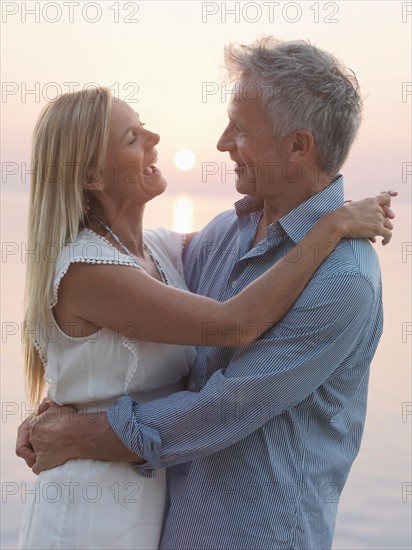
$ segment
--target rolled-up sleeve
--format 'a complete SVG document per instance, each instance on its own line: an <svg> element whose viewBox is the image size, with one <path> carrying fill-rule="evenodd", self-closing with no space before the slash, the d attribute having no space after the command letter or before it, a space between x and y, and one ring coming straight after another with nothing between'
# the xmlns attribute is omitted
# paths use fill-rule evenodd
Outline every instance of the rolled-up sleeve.
<svg viewBox="0 0 412 550"><path fill-rule="evenodd" d="M236 349L228 366L224 369L216 370L199 391L183 391L155 401L136 404L130 397L122 397L108 412L108 419L114 431L126 446L148 462L138 467L144 475L153 475L153 468L164 467L196 459L216 452L241 440L271 419L305 399L329 378L343 372L357 364L357 355L367 331L373 330L373 324L367 322L373 308L375 297L373 287L364 276L356 272L314 277L293 307L278 324L265 332L261 338L248 346ZM366 357L365 368L369 365Z"/></svg>

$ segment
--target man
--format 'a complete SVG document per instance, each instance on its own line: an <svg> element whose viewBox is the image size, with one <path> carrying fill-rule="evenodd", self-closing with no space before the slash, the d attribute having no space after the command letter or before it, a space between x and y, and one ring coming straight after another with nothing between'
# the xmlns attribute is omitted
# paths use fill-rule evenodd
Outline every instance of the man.
<svg viewBox="0 0 412 550"><path fill-rule="evenodd" d="M201 347L188 383L188 390L157 401L137 403L127 396L93 422L88 422L86 415L73 415L64 407L59 423L37 422L31 438L41 451L34 468L35 472L74 457L138 461L141 475L153 476L157 467L168 467L170 500L160 548L165 549L238 549L327 548L331 546L339 497L360 444L365 418L369 366L382 332L381 280L377 258L368 242L344 240L324 262L288 314L253 344L237 349ZM230 298L296 245L322 215L343 205L343 181L338 171L345 160L360 124L361 100L355 81L334 57L304 42L278 42L266 38L249 46L226 48L226 61L230 74L237 79L236 92L228 107L229 123L218 143L219 150L228 152L236 167L238 192L248 195L236 204L236 210L219 215L191 241L183 257L189 290L221 300ZM20 445L18 453L33 461L26 446ZM208 331L216 328L205 325L205 345Z"/></svg>

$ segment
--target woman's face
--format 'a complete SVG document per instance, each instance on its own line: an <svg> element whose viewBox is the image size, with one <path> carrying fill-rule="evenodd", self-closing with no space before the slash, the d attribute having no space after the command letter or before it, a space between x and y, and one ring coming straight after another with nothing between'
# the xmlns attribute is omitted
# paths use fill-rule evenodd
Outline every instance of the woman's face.
<svg viewBox="0 0 412 550"><path fill-rule="evenodd" d="M118 200L129 198L143 204L165 191L167 184L159 169L154 166L157 159L157 153L155 146L160 140L159 135L146 129L140 121L139 116L131 107L121 100L113 100L112 106L106 164L102 173L106 193Z"/></svg>

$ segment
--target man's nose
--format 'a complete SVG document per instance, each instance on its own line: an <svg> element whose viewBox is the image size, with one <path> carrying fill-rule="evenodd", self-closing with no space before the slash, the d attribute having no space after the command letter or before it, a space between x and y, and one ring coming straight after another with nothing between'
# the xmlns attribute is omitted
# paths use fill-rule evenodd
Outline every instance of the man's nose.
<svg viewBox="0 0 412 550"><path fill-rule="evenodd" d="M234 148L234 143L233 138L230 131L228 127L227 127L222 134L217 143L217 149L222 152L227 151L228 151Z"/></svg>

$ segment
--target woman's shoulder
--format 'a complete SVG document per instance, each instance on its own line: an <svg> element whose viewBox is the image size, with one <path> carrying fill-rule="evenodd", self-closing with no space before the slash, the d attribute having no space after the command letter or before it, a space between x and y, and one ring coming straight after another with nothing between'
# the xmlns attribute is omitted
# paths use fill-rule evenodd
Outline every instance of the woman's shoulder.
<svg viewBox="0 0 412 550"><path fill-rule="evenodd" d="M57 303L58 290L62 279L67 272L71 264L76 263L99 264L112 264L139 267L133 259L117 250L108 240L91 230L86 228L79 231L76 238L66 243L53 260L55 262L54 281L51 299L51 307Z"/></svg>

